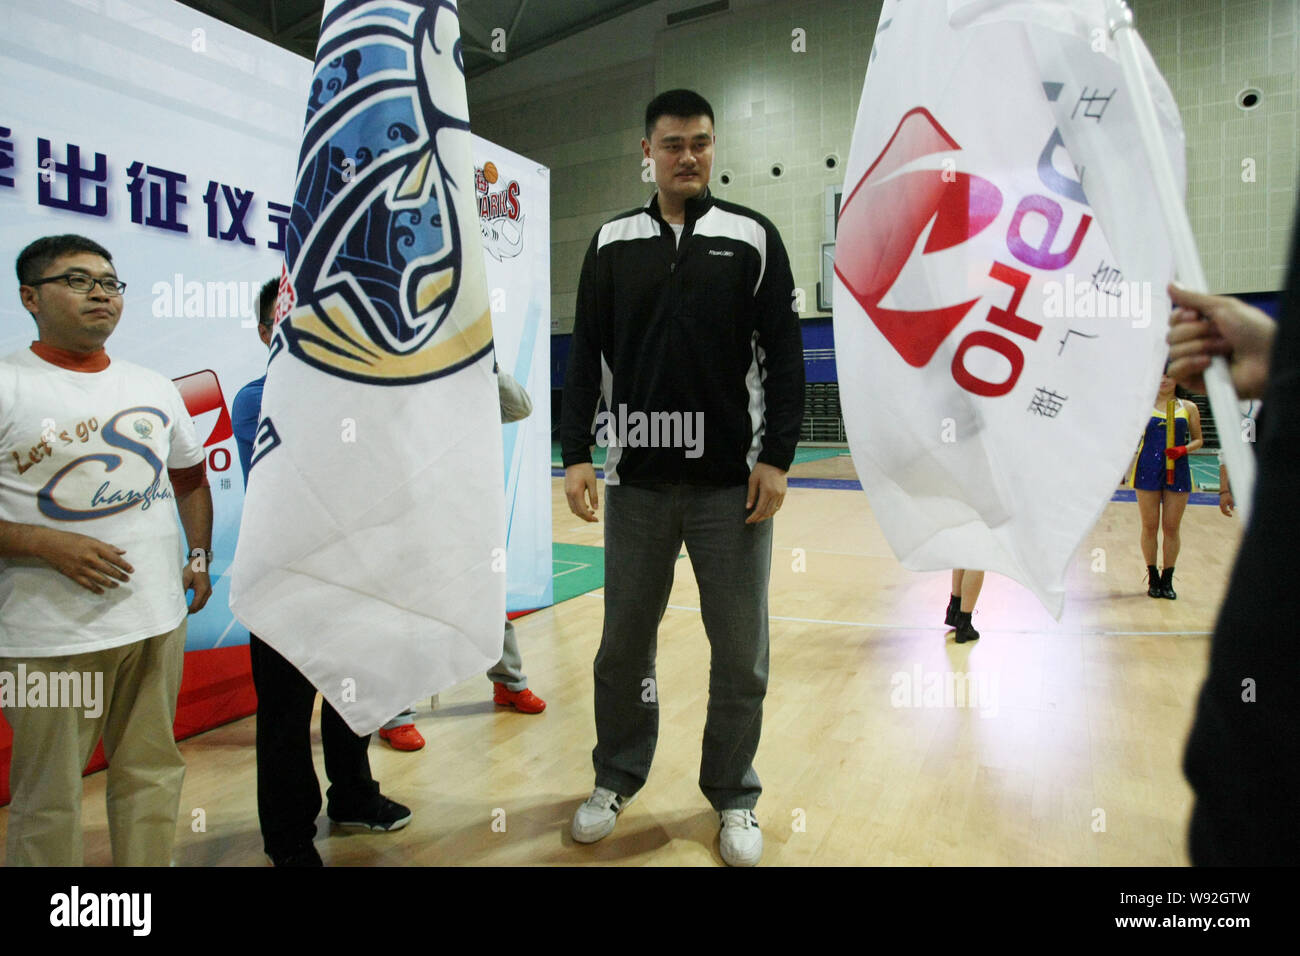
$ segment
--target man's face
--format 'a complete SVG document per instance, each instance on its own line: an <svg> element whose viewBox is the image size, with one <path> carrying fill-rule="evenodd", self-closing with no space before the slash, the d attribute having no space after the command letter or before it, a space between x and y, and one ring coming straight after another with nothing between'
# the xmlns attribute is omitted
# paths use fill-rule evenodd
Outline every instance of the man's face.
<svg viewBox="0 0 1300 956"><path fill-rule="evenodd" d="M705 191L710 179L715 137L712 123L706 115L689 118L659 116L650 140L642 140L644 155L652 160L657 185L660 192L681 201L699 196Z"/></svg>
<svg viewBox="0 0 1300 956"><path fill-rule="evenodd" d="M36 286L20 285L20 294L24 307L35 317L41 342L50 346L78 352L93 352L101 348L114 331L121 316L123 301L121 295L108 295L97 282L87 293L75 292L62 279ZM116 278L116 273L111 264L100 255L82 252L59 257L45 270L40 278L77 273L97 278Z"/></svg>

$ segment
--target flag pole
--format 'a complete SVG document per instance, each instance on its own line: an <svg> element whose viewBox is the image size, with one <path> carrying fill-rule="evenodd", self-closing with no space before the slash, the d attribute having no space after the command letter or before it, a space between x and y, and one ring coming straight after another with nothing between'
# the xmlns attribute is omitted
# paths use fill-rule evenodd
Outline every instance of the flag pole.
<svg viewBox="0 0 1300 956"><path fill-rule="evenodd" d="M1124 0L1106 0L1108 29L1118 48L1119 60L1134 107L1145 150L1153 175L1155 189L1171 241L1179 284L1193 291L1206 292L1207 283L1182 198L1175 187L1176 178L1166 153L1155 108L1142 71L1137 45L1138 39L1131 11ZM1255 461L1245 442L1229 440L1221 443L1237 506L1242 510L1243 523L1249 520L1255 476ZM1239 417L1238 398L1223 357L1215 356L1203 375L1215 422L1236 422Z"/></svg>
<svg viewBox="0 0 1300 956"><path fill-rule="evenodd" d="M1176 416L1177 400L1173 396L1167 401L1166 412L1166 451L1175 445L1176 427ZM1176 462L1166 454L1166 484L1172 486L1175 482Z"/></svg>

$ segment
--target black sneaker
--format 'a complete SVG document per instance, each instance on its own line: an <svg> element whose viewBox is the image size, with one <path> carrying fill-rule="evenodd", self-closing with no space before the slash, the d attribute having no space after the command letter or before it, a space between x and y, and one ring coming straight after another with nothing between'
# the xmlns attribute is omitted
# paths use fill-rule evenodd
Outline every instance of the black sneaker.
<svg viewBox="0 0 1300 956"><path fill-rule="evenodd" d="M1171 600L1176 600L1177 596L1172 586L1174 567L1168 567L1163 570L1160 581L1161 592L1159 596Z"/></svg>
<svg viewBox="0 0 1300 956"><path fill-rule="evenodd" d="M1148 596L1154 598L1159 598L1164 596L1163 591L1163 587L1160 573L1154 565L1148 565L1147 568L1149 583Z"/></svg>
<svg viewBox="0 0 1300 956"><path fill-rule="evenodd" d="M331 822L341 827L365 829L384 832L401 829L409 823L412 817L411 811L406 807L380 795L379 800L369 811L351 815L330 816Z"/></svg>
<svg viewBox="0 0 1300 956"><path fill-rule="evenodd" d="M960 596L956 595L951 595L945 617L945 625L949 627L954 627L958 624L956 616L960 609Z"/></svg>
<svg viewBox="0 0 1300 956"><path fill-rule="evenodd" d="M956 632L955 639L956 643L963 643L978 640L980 636L979 632L972 627L971 616L973 612L968 613L959 611L956 615Z"/></svg>
<svg viewBox="0 0 1300 956"><path fill-rule="evenodd" d="M274 867L323 867L323 862L313 843L309 843L304 847L285 854L268 855Z"/></svg>

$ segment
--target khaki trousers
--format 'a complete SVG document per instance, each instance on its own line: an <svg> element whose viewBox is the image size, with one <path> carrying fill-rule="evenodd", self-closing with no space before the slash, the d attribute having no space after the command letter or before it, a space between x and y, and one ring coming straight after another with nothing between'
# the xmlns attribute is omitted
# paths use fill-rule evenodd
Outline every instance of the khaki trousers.
<svg viewBox="0 0 1300 956"><path fill-rule="evenodd" d="M2 713L14 732L10 777L11 797L5 855L6 866L79 866L83 864L81 809L83 797L82 773L102 735L108 765L107 814L114 865L170 865L185 766L174 739L173 726L182 673L187 621L173 631L124 646L86 654L36 658L0 658L0 670L16 676L23 666L31 687L31 674L46 673L48 689L56 686L57 678L48 675L82 674L84 687L79 701L48 698L38 706L5 706ZM99 679L103 686L96 706L89 698Z"/></svg>

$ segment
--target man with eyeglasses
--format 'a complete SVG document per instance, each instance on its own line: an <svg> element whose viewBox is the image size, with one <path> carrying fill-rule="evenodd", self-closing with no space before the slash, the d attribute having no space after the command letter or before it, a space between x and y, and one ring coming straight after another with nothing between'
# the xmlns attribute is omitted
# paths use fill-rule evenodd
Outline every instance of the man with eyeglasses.
<svg viewBox="0 0 1300 956"><path fill-rule="evenodd" d="M22 250L16 264L21 302L37 323L38 341L0 360L0 708L14 731L6 865L82 865L81 774L102 735L108 764L107 805L113 860L116 865L169 865L185 768L172 729L182 671L187 611L185 591L194 590L187 612L197 613L210 597L212 502L204 472L204 453L176 386L164 375L108 356L103 348L121 317L125 284L118 279L108 250L83 236L42 237ZM177 511L191 550L183 569Z"/></svg>

